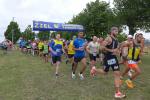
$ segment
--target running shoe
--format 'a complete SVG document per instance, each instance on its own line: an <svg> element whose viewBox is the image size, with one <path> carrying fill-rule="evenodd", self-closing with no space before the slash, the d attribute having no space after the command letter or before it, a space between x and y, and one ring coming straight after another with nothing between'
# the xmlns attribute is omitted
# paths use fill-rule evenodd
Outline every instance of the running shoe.
<svg viewBox="0 0 150 100"><path fill-rule="evenodd" d="M133 83L130 79L128 79L124 82L127 84L128 88L134 88L135 85Z"/></svg>
<svg viewBox="0 0 150 100"><path fill-rule="evenodd" d="M75 79L76 77L76 75L72 73L72 79Z"/></svg>
<svg viewBox="0 0 150 100"><path fill-rule="evenodd" d="M80 80L84 80L84 78L83 74L81 74L79 73Z"/></svg>
<svg viewBox="0 0 150 100"><path fill-rule="evenodd" d="M118 99L122 98L125 98L126 96L127 95L120 93L122 92L118 92L116 93L115 94L115 98L120 98Z"/></svg>
<svg viewBox="0 0 150 100"><path fill-rule="evenodd" d="M55 74L55 77L58 78L59 76L59 74Z"/></svg>

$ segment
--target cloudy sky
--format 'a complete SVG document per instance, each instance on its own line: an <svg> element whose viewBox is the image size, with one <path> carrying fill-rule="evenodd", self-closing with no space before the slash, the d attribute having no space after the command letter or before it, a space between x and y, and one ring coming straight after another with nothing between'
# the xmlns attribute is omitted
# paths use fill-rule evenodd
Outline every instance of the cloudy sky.
<svg viewBox="0 0 150 100"><path fill-rule="evenodd" d="M85 8L87 3L96 0L0 0L0 41L2 40L3 36L3 34L11 20L15 17L14 20L18 22L19 26L23 32L27 25L31 24L32 26L32 21L35 20L45 21L62 23L67 22L71 19L72 19L73 15L76 15L84 9L82 8ZM108 1L112 2L112 0L105 0L105 1L109 2Z"/></svg>
<svg viewBox="0 0 150 100"><path fill-rule="evenodd" d="M82 8L85 8L87 3L96 0L0 0L0 41L2 41L3 37L4 39L3 34L7 27L10 22L13 18L14 16L14 20L18 22L19 26L23 32L27 25L31 24L32 26L32 21L35 20L46 21L51 22L55 22L62 23L67 22L72 19L73 15L76 15L84 9ZM103 0L107 2L111 1L110 2L112 6L112 0Z"/></svg>

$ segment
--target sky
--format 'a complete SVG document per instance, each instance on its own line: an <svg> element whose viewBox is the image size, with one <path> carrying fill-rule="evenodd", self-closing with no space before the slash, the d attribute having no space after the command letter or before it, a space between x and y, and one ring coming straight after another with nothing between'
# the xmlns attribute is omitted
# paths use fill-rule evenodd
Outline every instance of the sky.
<svg viewBox="0 0 150 100"><path fill-rule="evenodd" d="M96 0L0 0L0 40L1 42L4 38L3 34L7 28L7 27L14 16L14 20L18 23L21 30L21 31L25 31L24 30L29 24L32 25L32 21L34 20L41 21L54 22L59 23L63 23L67 22L72 19L74 15L76 15L82 11L86 6L87 3ZM110 2L111 6L113 6L112 2L114 1L112 0L104 0L102 1Z"/></svg>

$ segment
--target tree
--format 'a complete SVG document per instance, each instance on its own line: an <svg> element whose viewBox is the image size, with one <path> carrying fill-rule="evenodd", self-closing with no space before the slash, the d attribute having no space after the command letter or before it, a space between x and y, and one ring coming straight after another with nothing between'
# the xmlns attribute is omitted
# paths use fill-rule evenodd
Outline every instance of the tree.
<svg viewBox="0 0 150 100"><path fill-rule="evenodd" d="M4 34L5 38L11 40L12 40L12 36L13 38L13 42L16 43L16 42L19 38L21 35L20 29L18 24L16 23L18 22L11 21L6 30Z"/></svg>
<svg viewBox="0 0 150 100"><path fill-rule="evenodd" d="M123 25L127 25L129 28L129 33L133 35L136 31L138 28L145 29L149 30L150 24L150 0L114 0L115 9L114 12L115 12L117 17L116 17L118 20L118 24Z"/></svg>
<svg viewBox="0 0 150 100"><path fill-rule="evenodd" d="M124 33L119 33L117 36L117 38L119 42L120 43L126 40L127 39L127 35Z"/></svg>
<svg viewBox="0 0 150 100"><path fill-rule="evenodd" d="M76 32L61 32L61 37L67 40L73 39L72 38L73 36L77 36L78 33Z"/></svg>
<svg viewBox="0 0 150 100"><path fill-rule="evenodd" d="M38 38L41 40L49 40L50 32L48 31L40 31L38 34Z"/></svg>
<svg viewBox="0 0 150 100"><path fill-rule="evenodd" d="M84 26L85 30L87 36L92 35L103 36L108 34L106 33L108 33L111 26L113 25L112 22L114 18L114 14L110 8L108 3L107 3L103 1L96 0L95 2L91 2L87 4L85 9L76 16L74 16L72 20L68 23L79 24L80 24Z"/></svg>
<svg viewBox="0 0 150 100"><path fill-rule="evenodd" d="M32 31L31 25L28 25L24 32L23 31L22 36L27 40L34 40L35 33L33 32Z"/></svg>

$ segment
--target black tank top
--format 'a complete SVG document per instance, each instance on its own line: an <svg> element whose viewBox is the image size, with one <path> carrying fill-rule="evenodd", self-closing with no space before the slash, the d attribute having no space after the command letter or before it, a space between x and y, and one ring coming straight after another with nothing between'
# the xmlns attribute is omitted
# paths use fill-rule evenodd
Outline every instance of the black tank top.
<svg viewBox="0 0 150 100"><path fill-rule="evenodd" d="M115 39L111 37L112 41L113 42L109 45L106 45L106 48L111 49L116 49L118 46L118 40ZM108 51L104 54L109 56L112 55L112 52L108 52Z"/></svg>

